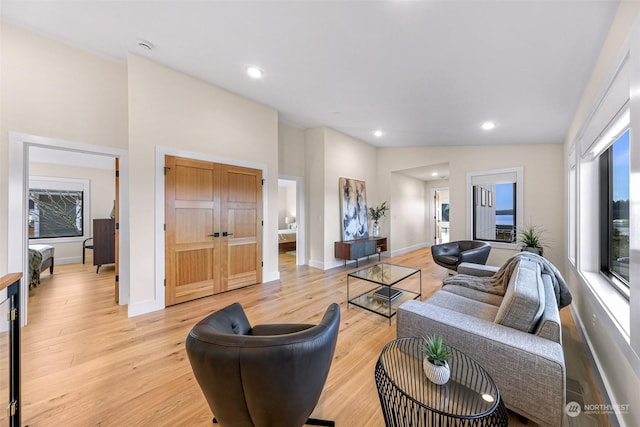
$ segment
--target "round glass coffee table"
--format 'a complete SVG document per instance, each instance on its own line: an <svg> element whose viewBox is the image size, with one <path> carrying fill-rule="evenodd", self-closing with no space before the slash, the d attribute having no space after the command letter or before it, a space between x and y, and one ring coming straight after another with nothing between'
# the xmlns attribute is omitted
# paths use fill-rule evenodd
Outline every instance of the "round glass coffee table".
<svg viewBox="0 0 640 427"><path fill-rule="evenodd" d="M497 387L486 371L475 361L451 346L452 356L448 363L451 371L451 379L445 385L436 385L425 376L422 365L422 340L417 338L401 338L388 343L382 351L375 368L375 378L386 426L445 426L449 425L462 426L508 426L508 415Z"/></svg>

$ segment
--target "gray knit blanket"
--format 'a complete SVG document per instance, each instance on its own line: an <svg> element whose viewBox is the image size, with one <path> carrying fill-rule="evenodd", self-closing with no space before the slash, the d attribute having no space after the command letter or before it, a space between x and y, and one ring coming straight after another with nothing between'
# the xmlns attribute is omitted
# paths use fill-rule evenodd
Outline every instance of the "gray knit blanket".
<svg viewBox="0 0 640 427"><path fill-rule="evenodd" d="M559 309L564 307L570 304L572 300L571 294L566 282L558 270L553 264L543 257L533 253L524 251L515 255L506 261L500 269L493 275L489 277L480 277L464 274L458 274L444 280L444 285L451 284L463 286L481 291L503 296L505 294L511 275L522 259L534 262L539 265L542 274L547 274L551 278L557 303Z"/></svg>

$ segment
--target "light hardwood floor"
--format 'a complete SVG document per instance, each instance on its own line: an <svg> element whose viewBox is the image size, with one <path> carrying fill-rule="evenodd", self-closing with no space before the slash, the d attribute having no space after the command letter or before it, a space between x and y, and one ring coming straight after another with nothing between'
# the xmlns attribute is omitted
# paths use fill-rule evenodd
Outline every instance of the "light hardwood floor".
<svg viewBox="0 0 640 427"><path fill-rule="evenodd" d="M103 266L97 275L92 265L59 265L51 277L44 273L41 285L30 290L29 321L22 334L22 423L31 427L48 426L211 426L212 415L194 378L184 348L184 341L191 327L204 316L235 301L241 301L252 324L275 322L318 322L331 301L341 305L341 326L333 364L320 401L312 416L335 420L338 426L384 426L373 375L374 365L384 344L395 338L395 317L390 327L386 318L346 304L346 274L355 268L340 268L324 271L294 264L295 257L281 253L281 281L248 287L170 307L159 312L128 318L126 307L115 305L113 297L113 267ZM572 363L568 365L569 375L581 375L580 382L589 394L587 404L600 398L569 311L563 309L565 345ZM421 268L424 299L436 290L448 273L433 263L428 248L386 260L393 263ZM522 425L521 419L511 415L511 425Z"/></svg>

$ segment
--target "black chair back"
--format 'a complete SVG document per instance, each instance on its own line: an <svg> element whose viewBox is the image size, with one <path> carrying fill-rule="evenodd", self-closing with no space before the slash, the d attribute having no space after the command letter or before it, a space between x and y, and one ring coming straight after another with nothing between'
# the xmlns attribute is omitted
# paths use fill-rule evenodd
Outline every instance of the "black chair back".
<svg viewBox="0 0 640 427"><path fill-rule="evenodd" d="M330 305L320 323L316 325L296 324L261 325L252 328L240 304L236 303L208 316L193 327L186 340L186 349L195 376L217 421L226 426L237 427L300 427L306 422L317 404L328 374L336 346L340 316L339 306L335 303Z"/></svg>

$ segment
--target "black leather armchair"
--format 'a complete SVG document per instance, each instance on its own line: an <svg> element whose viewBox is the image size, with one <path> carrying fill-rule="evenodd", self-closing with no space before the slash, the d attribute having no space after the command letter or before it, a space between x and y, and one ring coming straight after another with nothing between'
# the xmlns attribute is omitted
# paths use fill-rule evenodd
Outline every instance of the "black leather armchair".
<svg viewBox="0 0 640 427"><path fill-rule="evenodd" d="M481 241L472 241L464 240L462 241L456 241L440 244L433 245L431 248L433 258L436 264L451 270L457 271L458 265L463 262L467 262L485 265L492 247L489 243Z"/></svg>
<svg viewBox="0 0 640 427"><path fill-rule="evenodd" d="M318 402L328 374L333 357L339 328L340 312L338 304L331 303L319 325L301 324L271 324L251 326L240 304L235 303L206 317L193 327L186 340L186 350L195 376L215 417L213 421L231 427L299 427L305 424L333 426L334 422L309 418Z"/></svg>

